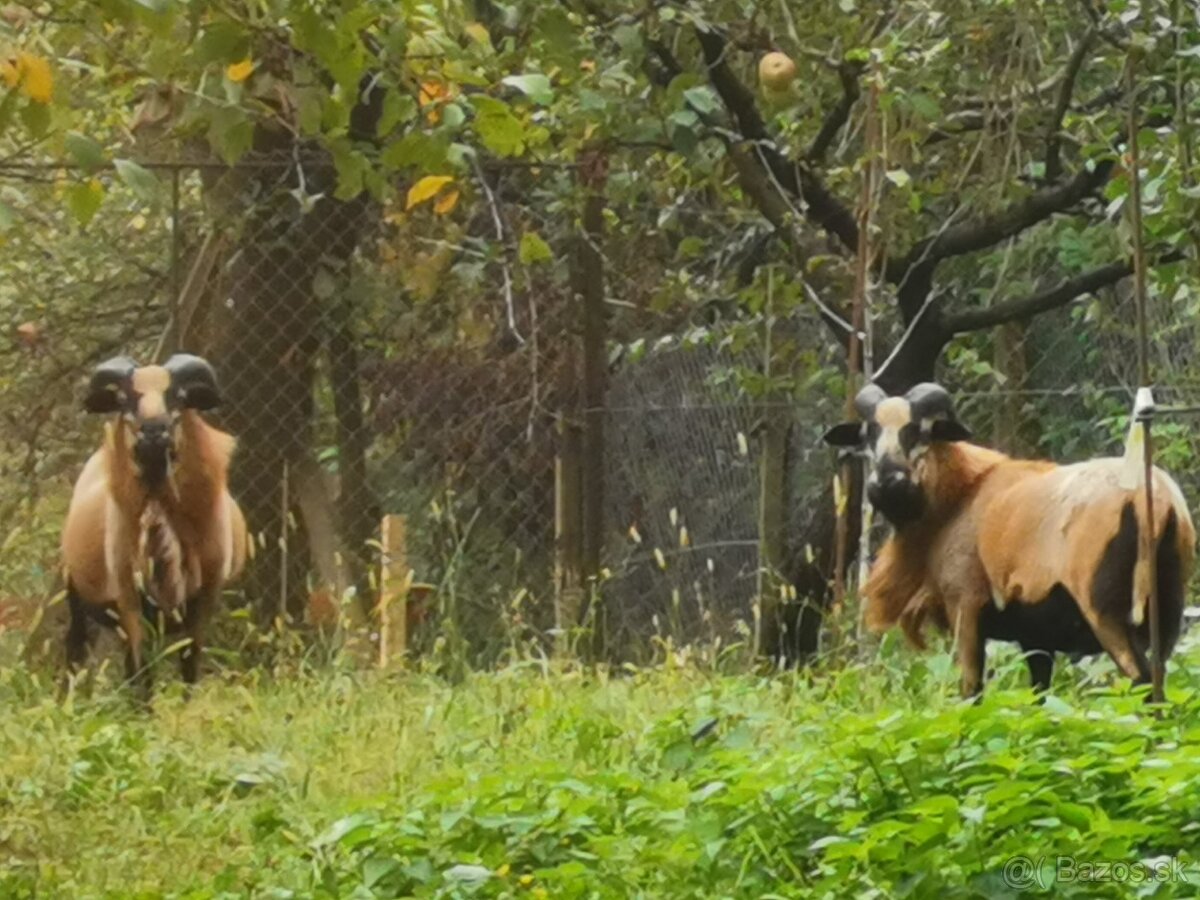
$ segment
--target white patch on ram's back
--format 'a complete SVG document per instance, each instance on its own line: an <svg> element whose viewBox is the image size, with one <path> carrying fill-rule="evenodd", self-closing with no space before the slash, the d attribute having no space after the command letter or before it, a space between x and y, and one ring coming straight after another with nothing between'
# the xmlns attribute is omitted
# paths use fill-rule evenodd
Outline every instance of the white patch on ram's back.
<svg viewBox="0 0 1200 900"><path fill-rule="evenodd" d="M1123 491L1120 485L1122 469L1122 459L1113 457L1095 459L1062 466L1055 470L1052 476L1054 485L1048 498L1048 505L1058 514L1056 519L1063 533L1073 519L1073 513L1091 504L1104 495Z"/></svg>

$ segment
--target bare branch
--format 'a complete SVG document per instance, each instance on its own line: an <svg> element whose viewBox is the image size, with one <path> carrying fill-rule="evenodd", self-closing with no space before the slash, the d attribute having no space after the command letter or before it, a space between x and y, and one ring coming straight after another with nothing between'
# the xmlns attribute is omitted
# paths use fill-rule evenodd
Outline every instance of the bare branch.
<svg viewBox="0 0 1200 900"><path fill-rule="evenodd" d="M807 159L813 163L819 163L823 161L828 149L836 138L838 133L848 120L854 104L860 96L861 90L859 80L863 65L857 63L843 62L838 67L843 93L838 103L826 113L821 128L812 143L806 155Z"/></svg>
<svg viewBox="0 0 1200 900"><path fill-rule="evenodd" d="M1055 105L1047 126L1045 169L1045 177L1048 182L1056 182L1062 174L1061 153L1061 136L1060 132L1063 120L1070 106L1078 75L1087 56L1095 42L1096 28L1091 26L1082 37L1066 63L1060 84Z"/></svg>
<svg viewBox="0 0 1200 900"><path fill-rule="evenodd" d="M834 235L849 249L857 248L858 236L853 214L824 184L814 171L806 165L789 160L771 138L751 92L735 75L725 59L727 39L715 30L697 26L696 31L712 85L735 120L742 136L754 142L761 157L777 181L789 192L798 197L807 217Z"/></svg>
<svg viewBox="0 0 1200 900"><path fill-rule="evenodd" d="M1101 288L1112 285L1133 274L1133 265L1131 260L1108 264L1064 280L1053 288L1022 298L990 306L944 315L942 323L948 333L954 335L977 331L1010 322L1027 319L1063 306L1082 296L1093 293ZM1159 265L1178 261L1184 257L1180 252L1165 253L1155 261Z"/></svg>
<svg viewBox="0 0 1200 900"><path fill-rule="evenodd" d="M988 248L1049 218L1056 213L1065 211L1091 195L1108 181L1115 164L1112 159L1098 161L1090 170L1085 168L1064 184L1041 189L999 211L995 215L967 222L944 231L915 245L908 254L905 269L921 262L934 262Z"/></svg>

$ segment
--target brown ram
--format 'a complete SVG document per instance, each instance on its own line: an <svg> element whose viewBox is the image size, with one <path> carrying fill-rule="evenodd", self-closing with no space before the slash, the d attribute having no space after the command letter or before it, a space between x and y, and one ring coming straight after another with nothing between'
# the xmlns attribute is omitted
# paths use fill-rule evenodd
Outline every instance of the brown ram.
<svg viewBox="0 0 1200 900"><path fill-rule="evenodd" d="M1149 629L1145 613L1149 573L1138 562L1139 531L1148 528L1143 490L1122 483L1122 458L1099 458L1063 466L1045 460L1020 460L968 442L971 435L955 416L950 395L938 384L924 383L895 398L875 385L866 385L855 400L862 422L838 424L824 435L827 444L868 454L871 469L867 484L868 499L894 528L862 589L867 627L880 632L898 623L911 643L922 648L926 622L955 635L964 697L981 692L987 639L1016 642L1025 653L1033 684L1038 691L1049 687L1056 652L1082 656L1106 651L1135 683L1149 682ZM1185 589L1194 559L1196 535L1188 508L1174 479L1155 468L1154 540L1163 653L1169 655L1181 632Z"/></svg>
<svg viewBox="0 0 1200 900"><path fill-rule="evenodd" d="M148 697L151 675L143 657L143 610L156 606L169 630L184 629L189 642L181 651L182 678L191 685L198 678L204 628L226 583L241 573L249 547L244 515L227 490L227 472L235 444L233 437L204 422L199 412L213 409L221 402L215 374L205 359L178 353L161 366L138 367L130 358L119 357L100 364L91 377L83 407L89 412L114 415L106 425L103 444L89 459L76 483L61 539L70 619L66 641L67 665L76 670L87 658L90 620L119 626L127 645L126 674Z"/></svg>

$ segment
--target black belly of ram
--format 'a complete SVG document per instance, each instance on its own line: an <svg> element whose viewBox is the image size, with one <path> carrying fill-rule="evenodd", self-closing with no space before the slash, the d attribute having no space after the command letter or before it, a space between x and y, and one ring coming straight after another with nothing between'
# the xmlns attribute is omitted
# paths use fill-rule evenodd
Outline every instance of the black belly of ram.
<svg viewBox="0 0 1200 900"><path fill-rule="evenodd" d="M1061 585L1057 585L1046 599L1038 603L1008 603L1002 611L989 603L985 608L980 620L984 638L1018 643L1024 651L1038 650L1080 656L1102 653L1103 649L1082 614L1073 596Z"/></svg>

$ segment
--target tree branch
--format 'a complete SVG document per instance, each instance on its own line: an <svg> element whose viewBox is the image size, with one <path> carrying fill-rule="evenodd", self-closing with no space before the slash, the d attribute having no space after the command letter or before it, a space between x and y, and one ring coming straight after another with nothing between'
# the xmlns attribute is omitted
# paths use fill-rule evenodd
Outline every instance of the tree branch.
<svg viewBox="0 0 1200 900"><path fill-rule="evenodd" d="M1061 153L1061 128L1063 120L1070 105L1078 75L1096 37L1096 28L1091 26L1082 37L1066 63L1060 84L1054 108L1047 126L1045 169L1045 177L1048 182L1056 182L1062 174Z"/></svg>
<svg viewBox="0 0 1200 900"><path fill-rule="evenodd" d="M696 31L711 83L735 121L742 136L753 142L758 155L774 178L783 189L799 198L801 208L808 218L834 235L849 249L857 249L858 229L852 212L834 196L810 167L788 159L771 138L751 92L735 75L726 60L727 39L713 29L697 26Z"/></svg>
<svg viewBox="0 0 1200 900"><path fill-rule="evenodd" d="M1114 160L1101 160L1090 170L1085 168L1064 184L1041 189L999 211L993 216L966 222L946 229L914 246L908 255L903 268L907 269L923 263L929 263L985 249L1019 233L1059 212L1065 211L1089 196L1106 183L1114 168Z"/></svg>
<svg viewBox="0 0 1200 900"><path fill-rule="evenodd" d="M827 112L820 129L805 156L811 163L819 163L823 161L826 154L841 129L849 119L850 113L861 92L859 77L863 68L861 64L842 61L837 68L842 86L842 96L837 104Z"/></svg>
<svg viewBox="0 0 1200 900"><path fill-rule="evenodd" d="M1116 283L1134 273L1131 260L1108 264L1064 280L1053 288L1022 298L986 307L944 315L942 325L950 335L955 335L976 331L1019 320L1027 319L1063 306L1080 297ZM1174 251L1162 255L1154 262L1158 265L1179 261L1183 257L1182 252Z"/></svg>

